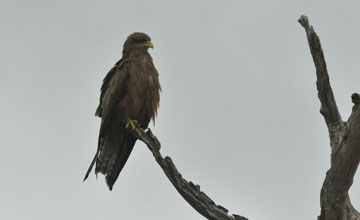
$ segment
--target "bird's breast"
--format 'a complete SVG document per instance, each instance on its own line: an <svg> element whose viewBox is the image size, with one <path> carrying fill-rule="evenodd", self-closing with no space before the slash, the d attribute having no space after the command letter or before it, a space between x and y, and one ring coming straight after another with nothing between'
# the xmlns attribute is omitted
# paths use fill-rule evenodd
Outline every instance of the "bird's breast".
<svg viewBox="0 0 360 220"><path fill-rule="evenodd" d="M122 109L126 109L126 117L138 120L148 120L152 117L154 118L156 113L159 101L159 89L158 74L155 68L151 62L144 62L142 59L141 62L133 62L130 71L130 76L128 84L127 93L126 97L121 101Z"/></svg>

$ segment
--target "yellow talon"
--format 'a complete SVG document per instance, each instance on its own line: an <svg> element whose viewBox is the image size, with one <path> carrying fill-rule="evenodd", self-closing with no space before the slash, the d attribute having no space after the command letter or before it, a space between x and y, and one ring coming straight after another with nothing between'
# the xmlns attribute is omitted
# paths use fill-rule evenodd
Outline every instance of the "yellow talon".
<svg viewBox="0 0 360 220"><path fill-rule="evenodd" d="M129 126L130 124L132 128L134 131L136 127L135 124L137 124L137 120L132 120L129 118L127 122L126 127L127 129Z"/></svg>

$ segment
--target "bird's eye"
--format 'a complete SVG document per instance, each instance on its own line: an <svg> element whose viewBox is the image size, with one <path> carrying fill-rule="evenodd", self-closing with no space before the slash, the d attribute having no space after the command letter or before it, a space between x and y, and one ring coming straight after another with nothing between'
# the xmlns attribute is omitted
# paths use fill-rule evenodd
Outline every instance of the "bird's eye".
<svg viewBox="0 0 360 220"><path fill-rule="evenodd" d="M135 39L135 43L138 44L142 44L147 42L147 40L143 38L139 39Z"/></svg>

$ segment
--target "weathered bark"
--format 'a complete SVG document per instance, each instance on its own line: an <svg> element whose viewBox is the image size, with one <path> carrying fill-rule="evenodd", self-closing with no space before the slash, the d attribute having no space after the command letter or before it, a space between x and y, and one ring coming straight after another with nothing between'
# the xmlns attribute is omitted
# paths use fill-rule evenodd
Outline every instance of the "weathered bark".
<svg viewBox="0 0 360 220"><path fill-rule="evenodd" d="M166 175L176 189L187 202L202 215L206 218L212 220L248 220L244 217L239 215L229 215L227 209L219 205L216 205L214 201L209 198L204 192L200 191L200 186L192 183L191 181L189 182L183 178L172 161L170 157L163 158L160 152L160 143L156 137L152 133L150 129L145 133L141 129L137 129L133 130L132 129L133 133L137 138L145 143L153 154L157 162L163 170Z"/></svg>
<svg viewBox="0 0 360 220"><path fill-rule="evenodd" d="M359 100L360 98L358 94L353 94L352 98L354 105L352 113L347 122L343 122L339 113L332 90L331 88L325 60L320 41L312 26L310 26L306 16L301 16L298 21L305 29L310 49L316 69L318 95L321 105L320 112L324 117L329 133L331 149L331 166L326 175L321 191L320 199L321 209L321 213L318 219L321 220L360 220L360 214L353 207L349 198L348 192L353 182L353 178L359 163L360 157L360 115Z"/></svg>

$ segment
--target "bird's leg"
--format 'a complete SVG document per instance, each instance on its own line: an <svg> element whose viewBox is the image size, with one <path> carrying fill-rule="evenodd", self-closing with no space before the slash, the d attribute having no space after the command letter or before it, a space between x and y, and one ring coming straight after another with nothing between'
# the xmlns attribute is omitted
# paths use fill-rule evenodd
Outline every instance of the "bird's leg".
<svg viewBox="0 0 360 220"><path fill-rule="evenodd" d="M125 127L126 128L130 127L128 126L131 125L132 129L135 130L136 128L135 124L136 125L137 124L137 120L133 120L129 118L128 119L128 120Z"/></svg>
<svg viewBox="0 0 360 220"><path fill-rule="evenodd" d="M131 124L132 129L135 130L136 128L140 129L144 134L145 132L146 131L137 124L137 120L133 120L129 118L128 119L128 120L125 127L127 129Z"/></svg>

